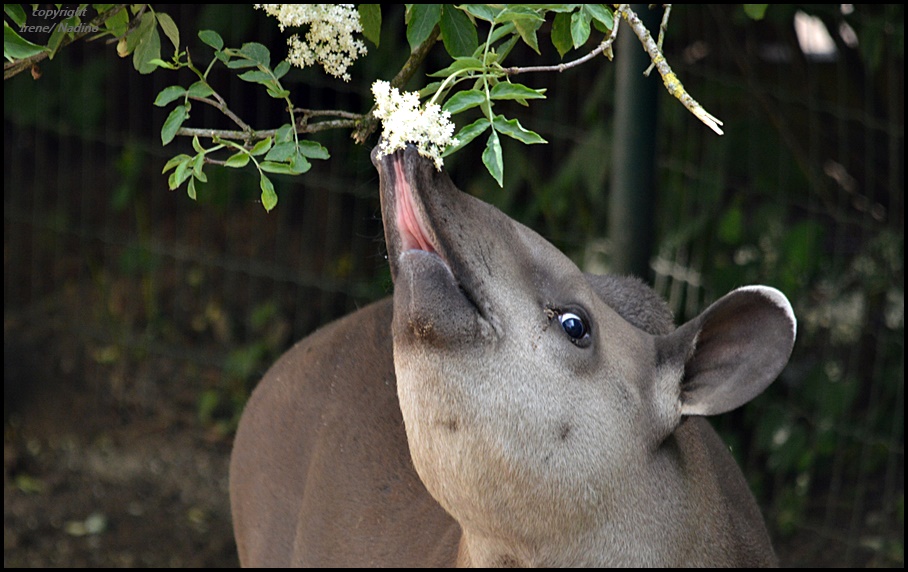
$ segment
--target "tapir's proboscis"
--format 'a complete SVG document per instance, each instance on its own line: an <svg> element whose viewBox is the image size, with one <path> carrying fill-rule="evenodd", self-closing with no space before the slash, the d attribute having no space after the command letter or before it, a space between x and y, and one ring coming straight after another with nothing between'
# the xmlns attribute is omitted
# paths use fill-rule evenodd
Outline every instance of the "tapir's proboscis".
<svg viewBox="0 0 908 572"><path fill-rule="evenodd" d="M395 294L315 331L283 355L254 390L238 428L231 462L230 487L234 527L241 563L247 566L603 566L750 566L775 564L775 556L760 511L735 460L703 416L723 413L747 403L773 382L788 361L796 334L796 321L787 297L767 285L737 288L676 329L666 303L638 279L586 274L544 238L484 202L458 190L447 175L410 147L386 156L372 155L380 176L382 212Z"/></svg>

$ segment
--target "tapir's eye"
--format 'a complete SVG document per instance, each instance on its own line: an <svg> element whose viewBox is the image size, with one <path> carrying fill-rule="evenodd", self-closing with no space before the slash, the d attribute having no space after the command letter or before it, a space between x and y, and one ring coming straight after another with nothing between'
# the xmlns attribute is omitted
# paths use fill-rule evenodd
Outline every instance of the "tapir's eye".
<svg viewBox="0 0 908 572"><path fill-rule="evenodd" d="M563 312L558 317L560 323L564 331L575 343L586 338L589 334L589 330L586 324L582 318L576 314L571 312Z"/></svg>

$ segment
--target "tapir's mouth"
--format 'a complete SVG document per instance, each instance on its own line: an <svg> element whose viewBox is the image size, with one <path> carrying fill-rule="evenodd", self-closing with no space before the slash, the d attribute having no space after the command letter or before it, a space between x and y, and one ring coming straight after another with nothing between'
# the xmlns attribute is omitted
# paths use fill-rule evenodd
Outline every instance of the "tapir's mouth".
<svg viewBox="0 0 908 572"><path fill-rule="evenodd" d="M419 250L431 253L437 252L432 239L420 213L416 211L416 198L412 187L404 171L403 159L399 153L388 158L394 173L395 207L394 215L401 253L411 250Z"/></svg>
<svg viewBox="0 0 908 572"><path fill-rule="evenodd" d="M378 149L373 151L373 161L380 172L381 178L382 205L388 254L393 278L396 282L402 256L428 254L451 273L451 265L444 253L445 247L433 224L433 215L426 210L431 208L429 193L435 192L431 178L427 177L427 162L418 155L414 147L409 147L378 159Z"/></svg>
<svg viewBox="0 0 908 572"><path fill-rule="evenodd" d="M464 239L460 218L469 217L469 212L460 212L461 195L446 174L437 172L432 162L419 156L415 148L409 145L406 149L378 158L378 150L373 150L372 158L381 175L382 206L388 255L393 279L398 287L402 268L407 270L408 280L418 279L419 284L409 284L409 288L418 287L428 290L441 303L443 290L448 292L447 303L462 309L464 300L471 314L487 319L488 308L478 302L481 298L478 283L474 278L470 263L460 251L464 248ZM451 298L461 298L460 303Z"/></svg>

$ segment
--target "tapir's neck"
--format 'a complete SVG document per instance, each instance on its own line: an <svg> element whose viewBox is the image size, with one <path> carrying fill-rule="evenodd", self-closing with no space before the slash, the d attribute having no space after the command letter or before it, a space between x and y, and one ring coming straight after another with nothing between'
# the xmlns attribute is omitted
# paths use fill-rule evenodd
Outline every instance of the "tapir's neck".
<svg viewBox="0 0 908 572"><path fill-rule="evenodd" d="M643 472L631 488L618 491L596 508L597 513L590 525L567 532L554 530L549 538L516 538L512 536L472 530L464 526L457 559L458 567L559 567L650 566L668 563L682 564L689 561L691 555L687 552L691 543L684 530L691 528L688 494L690 487L666 485L683 481L674 463L666 459L656 459L648 472ZM660 499L660 509L655 513L644 509L652 506L653 499ZM666 470L676 472L674 480L665 480ZM534 518L547 519L543 510Z"/></svg>
<svg viewBox="0 0 908 572"><path fill-rule="evenodd" d="M465 531L460 544L457 561L457 567L489 568L500 567L571 567L601 565L603 561L598 558L601 546L597 547L594 538L581 539L575 538L569 543L543 543L534 547L533 543L517 541L510 539L472 533Z"/></svg>
<svg viewBox="0 0 908 572"><path fill-rule="evenodd" d="M651 522L625 528L626 522L620 528L606 527L567 539L562 538L552 542L529 543L507 538L464 532L460 544L456 566L481 568L498 567L573 567L634 566L650 566L668 562L677 562L679 555L672 553L669 547L677 546L669 527L662 523Z"/></svg>

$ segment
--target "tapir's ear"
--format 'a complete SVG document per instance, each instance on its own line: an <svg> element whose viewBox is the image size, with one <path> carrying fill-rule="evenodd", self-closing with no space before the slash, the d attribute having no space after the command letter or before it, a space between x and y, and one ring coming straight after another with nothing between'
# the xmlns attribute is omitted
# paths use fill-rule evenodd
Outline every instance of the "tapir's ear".
<svg viewBox="0 0 908 572"><path fill-rule="evenodd" d="M714 303L702 313L670 334L657 338L660 362L677 370L678 360L683 361L680 391L680 414L685 415L713 415L732 410L750 401L772 383L787 363L792 350L796 334L796 321L791 305L785 296L774 288L763 286L749 286L734 290Z"/></svg>

